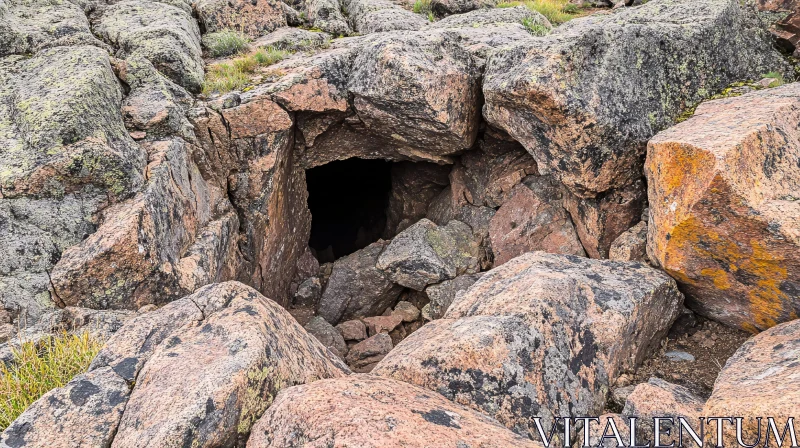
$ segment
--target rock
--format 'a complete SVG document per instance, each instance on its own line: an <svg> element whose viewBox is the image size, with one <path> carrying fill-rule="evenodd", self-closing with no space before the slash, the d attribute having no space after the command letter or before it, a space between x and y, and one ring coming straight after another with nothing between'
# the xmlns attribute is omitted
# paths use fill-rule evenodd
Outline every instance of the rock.
<svg viewBox="0 0 800 448"><path fill-rule="evenodd" d="M310 277L299 285L294 297L293 304L299 306L309 306L315 309L322 295L322 285L320 279L317 277Z"/></svg>
<svg viewBox="0 0 800 448"><path fill-rule="evenodd" d="M647 262L646 248L647 240L647 224L644 220L640 222L617 237L611 245L609 252L609 259L617 261L634 261Z"/></svg>
<svg viewBox="0 0 800 448"><path fill-rule="evenodd" d="M204 287L191 296L172 303L154 312L139 316L109 341L92 366L92 370L108 363L122 377L134 376L135 385L125 406L114 441L115 447L137 446L143 439L158 446L181 445L212 446L225 444L247 435L253 422L271 403L278 391L285 387L322 378L340 376L348 372L342 363L334 360L323 346L304 331L286 311L251 288L235 281ZM170 318L178 305L195 308L192 318L182 325ZM142 341L151 350L142 354ZM166 327L159 327L158 321L172 323ZM147 326L157 330L143 333ZM144 362L137 374L134 367Z"/></svg>
<svg viewBox="0 0 800 448"><path fill-rule="evenodd" d="M800 189L800 137L794 124L800 97L800 85L791 84L736 97L702 103L692 118L657 135L650 141L646 166L650 205L650 221L648 229L648 254L678 281L687 295L689 307L699 314L754 333L795 318L800 309L800 204L797 193Z"/></svg>
<svg viewBox="0 0 800 448"><path fill-rule="evenodd" d="M140 0L125 0L100 9L95 19L94 32L121 50L124 57L141 56L149 60L157 69L176 83L192 92L200 91L204 78L204 67L200 39L200 32L197 24L190 14L176 7L163 3Z"/></svg>
<svg viewBox="0 0 800 448"><path fill-rule="evenodd" d="M527 176L522 184L515 186L509 200L504 202L492 219L489 228L489 234L494 255L494 265L498 266L526 252L540 250L544 252L586 256L569 215L563 206L561 188L552 176Z"/></svg>
<svg viewBox="0 0 800 448"><path fill-rule="evenodd" d="M783 430L788 418L794 417L796 426L798 397L800 397L800 384L796 380L800 372L800 364L797 359L799 347L798 339L800 335L800 319L775 326L746 341L728 360L715 381L713 391L706 403L701 415L712 416L730 416L743 417L743 439L749 443L757 437L760 432L755 417L773 417L779 432ZM725 425L725 440L734 440L733 425ZM772 432L764 420L763 424L764 438L767 431Z"/></svg>
<svg viewBox="0 0 800 448"><path fill-rule="evenodd" d="M620 446L616 438L617 434L622 441L622 445L628 444L630 439L630 430L628 418L619 414L612 413L608 413L599 416L597 422L593 422L589 424L590 434L588 445L593 447L614 448ZM639 423L640 425L645 422L640 419ZM617 432L615 433L613 428L616 428ZM579 433L583 434L582 429ZM641 441L637 438L637 442Z"/></svg>
<svg viewBox="0 0 800 448"><path fill-rule="evenodd" d="M353 105L358 117L371 132L383 135L409 146L419 148L436 155L448 155L470 148L476 138L480 112L478 105L478 75L472 56L457 45L457 35L444 33L434 34L422 32L392 32L368 37L355 60L347 87L353 97Z"/></svg>
<svg viewBox="0 0 800 448"><path fill-rule="evenodd" d="M106 367L77 375L66 386L50 390L29 406L0 436L0 447L34 447L65 448L79 446L111 446L119 422L130 394L129 384L110 368Z"/></svg>
<svg viewBox="0 0 800 448"><path fill-rule="evenodd" d="M632 393L636 386L632 385L622 387L618 387L612 390L610 401L621 410L625 405L628 396Z"/></svg>
<svg viewBox="0 0 800 448"><path fill-rule="evenodd" d="M355 372L364 372L370 370L392 350L393 346L391 338L387 333L378 333L356 344L351 347L346 358L347 363Z"/></svg>
<svg viewBox="0 0 800 448"><path fill-rule="evenodd" d="M797 49L800 44L800 15L797 14L795 7L793 12L782 19L774 23L770 30L776 41L776 43L786 51L796 57L798 53ZM769 87L771 82L765 86Z"/></svg>
<svg viewBox="0 0 800 448"><path fill-rule="evenodd" d="M323 46L331 39L331 35L323 32L316 32L298 28L286 27L282 27L253 41L250 45L255 48L271 48L284 49L290 51L297 51L306 50Z"/></svg>
<svg viewBox="0 0 800 448"><path fill-rule="evenodd" d="M523 439L504 428L488 417L453 403L438 394L404 383L370 375L353 375L347 378L318 381L312 384L290 388L280 394L273 405L256 424L247 445L248 448L288 447L311 442L325 446L356 446L366 448L401 446L412 448L436 447L540 447L537 443Z"/></svg>
<svg viewBox="0 0 800 448"><path fill-rule="evenodd" d="M403 321L402 317L398 315L392 315L388 316L377 316L364 318L363 320L369 331L370 337L379 333L388 333L393 331L397 327L401 325Z"/></svg>
<svg viewBox="0 0 800 448"><path fill-rule="evenodd" d="M463 14L477 9L486 8L492 8L496 6L496 2L492 0L431 0L431 8L434 13L440 16L445 16L455 14Z"/></svg>
<svg viewBox="0 0 800 448"><path fill-rule="evenodd" d="M474 283L483 276L483 272L474 274L464 275L437 284L428 286L425 291L430 299L430 304L428 305L428 316L427 320L439 319L445 314L451 303L455 300L457 296L465 291Z"/></svg>
<svg viewBox="0 0 800 448"><path fill-rule="evenodd" d="M400 301L396 304L391 316L397 316L401 317L403 322L412 322L418 319L420 315L420 311L414 305L409 302Z"/></svg>
<svg viewBox="0 0 800 448"><path fill-rule="evenodd" d="M197 13L198 18L206 33L217 32L227 30L238 30L253 39L287 25L286 17L279 1L275 0L257 0L253 1L235 0L200 0L195 3L194 8Z"/></svg>
<svg viewBox="0 0 800 448"><path fill-rule="evenodd" d="M333 324L356 317L372 316L380 313L386 308L392 305L403 289L392 282L387 274L375 266L380 256L389 243L384 241L379 241L334 262L333 270L319 304L318 313L329 322Z"/></svg>
<svg viewBox="0 0 800 448"><path fill-rule="evenodd" d="M463 274L472 274L478 272L478 244L473 240L471 229L465 224L458 221L450 221L446 226L440 227L426 219L422 219L396 236L380 255L376 267L386 273L393 282L420 291L427 285L454 278Z"/></svg>
<svg viewBox="0 0 800 448"><path fill-rule="evenodd" d="M671 361L678 362L684 361L689 362L695 362L695 357L688 352L676 350L672 350L665 353L665 357Z"/></svg>
<svg viewBox="0 0 800 448"><path fill-rule="evenodd" d="M129 136L119 112L122 99L122 93L105 51L95 46L54 47L41 51L29 58L9 57L0 59L0 124L0 142L5 156L0 161L0 190L4 199L29 196L33 199L52 197L58 198L82 191L85 186L94 186L115 201L129 196L142 185L146 154ZM85 214L90 215L97 210L87 210Z"/></svg>
<svg viewBox="0 0 800 448"><path fill-rule="evenodd" d="M348 349L344 339L339 331L321 317L318 316L311 319L303 328L318 340L335 354L343 359L347 354Z"/></svg>
<svg viewBox="0 0 800 448"><path fill-rule="evenodd" d="M369 34L383 32L405 30L413 31L423 29L429 22L420 15L408 11L388 0L343 0L342 4L348 12L350 24L355 31L362 34Z"/></svg>
<svg viewBox="0 0 800 448"><path fill-rule="evenodd" d="M677 417L683 417L691 424L693 428L699 418L704 415L718 415L716 414L703 414L704 401L683 386L672 384L658 378L650 378L648 382L637 385L627 398L622 415L640 417L642 422L649 422L637 426L637 440L642 441L650 440L655 442L653 425L649 423L654 417L663 417L676 419L674 424L663 420L661 427L663 436L671 430L673 434L678 430ZM669 437L662 437L664 444L668 442Z"/></svg>
<svg viewBox="0 0 800 448"><path fill-rule="evenodd" d="M568 22L543 39L532 39L503 50L489 60L483 88L486 99L484 114L489 124L506 131L534 155L543 174L551 171L575 193L583 197L593 197L602 192L627 186L641 176L641 160L647 140L657 132L671 125L683 110L735 81L753 79L772 70L781 70L785 67L771 48L752 10L733 0L710 0L689 5L665 2L649 2L635 8L620 8L606 14L596 14ZM714 43L722 40L738 42L735 46L722 48ZM692 22L690 29L674 25Z"/></svg>
<svg viewBox="0 0 800 448"><path fill-rule="evenodd" d="M428 303L421 309L421 314L422 318L426 321L430 321L434 319L434 318L431 313L431 305L432 304Z"/></svg>
<svg viewBox="0 0 800 448"><path fill-rule="evenodd" d="M338 324L336 327L340 332L345 341L360 341L367 338L367 329L364 323L359 320L350 320Z"/></svg>
<svg viewBox="0 0 800 448"><path fill-rule="evenodd" d="M305 0L306 19L312 24L312 26L335 36L349 35L352 31L342 13L342 5L339 0Z"/></svg>
<svg viewBox="0 0 800 448"><path fill-rule="evenodd" d="M27 1L23 2L4 2L2 15L0 19L0 57L12 54L33 54L43 49L63 46L92 45L104 48L103 44L95 38L91 31L89 22L83 10L78 4L70 2Z"/></svg>
<svg viewBox="0 0 800 448"><path fill-rule="evenodd" d="M406 338L381 361L373 372L434 390L455 401L486 413L520 434L533 438L536 432L532 416L541 416L544 428L549 428L555 417L567 415L598 415L604 409L608 389L622 372L634 370L659 344L680 310L682 298L674 281L661 272L636 263L622 263L535 252L520 256L490 271L456 299L442 319L432 321Z"/></svg>
<svg viewBox="0 0 800 448"><path fill-rule="evenodd" d="M430 203L448 184L448 177L451 167L422 162L416 163L406 162L392 163L391 172L391 179L392 185L386 215L387 222L383 237L390 239L409 226L425 217Z"/></svg>

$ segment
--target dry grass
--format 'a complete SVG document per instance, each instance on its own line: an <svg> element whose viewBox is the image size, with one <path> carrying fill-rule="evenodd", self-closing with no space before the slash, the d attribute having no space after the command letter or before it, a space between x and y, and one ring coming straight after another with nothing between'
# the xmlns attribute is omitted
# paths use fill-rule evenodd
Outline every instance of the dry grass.
<svg viewBox="0 0 800 448"><path fill-rule="evenodd" d="M572 19L581 15L581 9L567 0L526 0L522 1L503 2L496 6L501 8L524 5L530 9L539 12L544 16L555 26L562 24Z"/></svg>
<svg viewBox="0 0 800 448"><path fill-rule="evenodd" d="M265 67L276 63L289 56L291 52L270 47L266 49L262 48L252 53L234 58L230 61L217 63L209 65L207 69L206 78L203 88L203 93L207 95L214 93L224 93L236 90L242 90L250 84L251 77L259 67Z"/></svg>
<svg viewBox="0 0 800 448"><path fill-rule="evenodd" d="M247 50L250 39L244 34L240 32L232 30L225 30L220 32L208 33L202 37L202 42L208 53L212 57L224 57L229 56L243 52Z"/></svg>
<svg viewBox="0 0 800 448"><path fill-rule="evenodd" d="M57 336L47 337L37 342L25 342L17 349L13 350L13 361L10 365L0 364L0 430L4 430L12 422L31 404L52 389L64 386L76 375L85 372L92 360L102 347L103 343L85 333L78 335L64 333Z"/></svg>

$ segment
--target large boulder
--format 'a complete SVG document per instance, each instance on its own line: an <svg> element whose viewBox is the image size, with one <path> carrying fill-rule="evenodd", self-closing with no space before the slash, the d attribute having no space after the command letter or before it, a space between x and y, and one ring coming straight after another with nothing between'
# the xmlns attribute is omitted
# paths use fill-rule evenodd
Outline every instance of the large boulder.
<svg viewBox="0 0 800 448"><path fill-rule="evenodd" d="M713 391L706 403L701 415L712 416L730 416L743 417L742 429L744 442L751 443L760 435L765 438L768 432L771 439L774 435L773 429L769 427L766 417L772 417L778 432L783 433L788 418L794 418L797 429L797 404L800 400L800 384L797 380L800 375L800 363L797 358L800 353L800 319L772 327L744 343L728 360L715 382ZM734 425L725 424L725 436L727 440L735 440ZM759 428L757 417L764 417ZM789 437L785 434L784 443Z"/></svg>
<svg viewBox="0 0 800 448"><path fill-rule="evenodd" d="M347 35L352 32L342 12L342 3L338 0L305 0L306 18L314 27L336 36Z"/></svg>
<svg viewBox="0 0 800 448"><path fill-rule="evenodd" d="M438 392L455 401L486 413L520 434L533 438L537 433L533 417L541 417L545 428L550 427L556 417L598 415L603 411L609 387L622 372L632 370L656 348L679 313L683 298L673 280L661 272L639 264L592 260L579 257L534 252L520 256L488 272L452 303L442 319L428 323L400 343L375 368L374 373L419 385Z"/></svg>
<svg viewBox="0 0 800 448"><path fill-rule="evenodd" d="M206 33L216 32L233 29L241 32L254 39L287 25L286 16L279 0L257 0L253 1L237 0L200 0L195 3L194 8L200 22L203 26Z"/></svg>
<svg viewBox="0 0 800 448"><path fill-rule="evenodd" d="M362 34L368 34L382 32L404 30L414 31L419 30L427 25L428 21L419 14L415 14L403 8L391 0L343 0L342 5L347 9L350 24L355 31Z"/></svg>
<svg viewBox="0 0 800 448"><path fill-rule="evenodd" d="M568 212L563 205L563 192L561 187L550 174L545 176L528 176L512 190L511 196L497 211L490 222L489 235L494 256L494 265L498 266L526 252L539 250L552 253L586 256Z"/></svg>
<svg viewBox="0 0 800 448"><path fill-rule="evenodd" d="M127 0L99 9L93 31L120 50L121 56L125 57L139 55L149 59L155 67L175 82L188 90L196 92L201 89L204 78L204 67L200 42L200 32L196 21L189 13L175 6L163 3L140 0Z"/></svg>
<svg viewBox="0 0 800 448"><path fill-rule="evenodd" d="M230 446L246 438L253 423L270 404L281 389L314 380L345 375L348 369L296 323L286 311L251 288L235 281L207 286L190 296L173 302L155 311L137 316L111 338L93 362L88 373L77 377L65 387L56 389L29 407L1 436L5 446L68 447L82 440L84 446L140 446L143 440L152 446Z"/></svg>
<svg viewBox="0 0 800 448"><path fill-rule="evenodd" d="M356 446L364 448L377 448L400 446L412 448L436 447L539 447L539 444L521 438L484 415L452 403L438 394L401 382L369 375L353 375L346 378L319 381L312 384L290 388L280 394L271 408L256 424L247 444L248 448L280 448L301 445L310 441L319 446Z"/></svg>
<svg viewBox="0 0 800 448"><path fill-rule="evenodd" d="M469 226L459 221L450 221L446 226L439 226L426 219L422 219L396 236L380 255L376 267L387 274L392 281L406 287L421 291L428 285L451 279L463 274L473 274L479 271L478 261L479 249Z"/></svg>
<svg viewBox="0 0 800 448"><path fill-rule="evenodd" d="M800 117L800 84L792 84L735 97L701 104L693 118L661 133L650 141L646 166L650 205L650 220L648 232L648 252L666 271L680 282L689 299L689 306L701 314L730 325L756 332L795 318L800 312L800 184L800 136L796 124Z"/></svg>
<svg viewBox="0 0 800 448"><path fill-rule="evenodd" d="M379 315L388 307L392 306L402 291L402 287L392 282L387 274L376 267L379 257L390 243L383 241L378 241L354 253L336 260L319 304L318 314L333 325L352 318Z"/></svg>

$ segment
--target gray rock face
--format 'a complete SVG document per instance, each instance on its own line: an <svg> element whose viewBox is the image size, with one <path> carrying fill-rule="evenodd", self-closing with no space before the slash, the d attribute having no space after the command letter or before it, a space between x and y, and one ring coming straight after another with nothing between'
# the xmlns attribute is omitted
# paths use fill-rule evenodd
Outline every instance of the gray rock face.
<svg viewBox="0 0 800 448"><path fill-rule="evenodd" d="M591 260L579 257L534 252L520 256L488 272L453 302L442 319L428 323L401 342L374 368L374 373L419 385L438 392L455 401L485 412L519 434L534 437L536 430L532 418L539 415L548 428L556 415L598 415L605 408L607 390L621 372L634 369L659 343L679 313L683 298L673 280L661 272L639 264Z"/></svg>
<svg viewBox="0 0 800 448"><path fill-rule="evenodd" d="M286 27L282 27L253 41L250 46L266 48L270 47L294 51L323 46L326 42L332 38L330 34L322 32L314 32L299 28Z"/></svg>
<svg viewBox="0 0 800 448"><path fill-rule="evenodd" d="M408 11L388 0L343 0L343 6L347 9L351 26L357 32L363 34L403 30L419 30L427 25L428 21L420 15Z"/></svg>
<svg viewBox="0 0 800 448"><path fill-rule="evenodd" d="M305 0L306 14L308 21L312 23L314 27L331 34L335 36L349 35L352 31L341 11L341 4L339 0Z"/></svg>
<svg viewBox="0 0 800 448"><path fill-rule="evenodd" d="M751 9L734 0L708 0L686 3L661 0L649 2L636 8L621 8L608 13L572 20L543 39L534 39L497 53L488 63L484 84L486 103L484 115L491 124L507 131L533 154L542 170L552 171L577 194L590 197L607 190L627 185L642 176L642 157L647 139L672 124L681 111L737 80L754 79L771 70L782 70L785 66L770 46Z"/></svg>
<svg viewBox="0 0 800 448"><path fill-rule="evenodd" d="M448 177L451 167L421 162L419 163L401 162L392 164L391 173L392 186L387 209L387 222L384 234L385 238L390 239L414 223L425 217L429 204L445 187L448 183Z"/></svg>
<svg viewBox="0 0 800 448"><path fill-rule="evenodd" d="M183 10L167 4L140 0L126 0L101 9L98 13L94 30L98 35L118 48L124 57L140 55L150 60L156 68L175 82L190 91L195 92L200 91L204 77L204 67L201 55L200 32L195 20Z"/></svg>
<svg viewBox="0 0 800 448"><path fill-rule="evenodd" d="M376 267L380 255L385 249L389 242L379 241L350 255L341 258L334 263L332 272L319 304L318 314L332 324L355 317L361 317L372 316L380 314L396 300L402 290L400 286L394 284L386 273Z"/></svg>
<svg viewBox="0 0 800 448"><path fill-rule="evenodd" d="M424 290L430 300L429 307L429 315L431 319L438 319L443 317L449 307L459 294L465 291L483 275L483 273L472 274L459 276L451 280L444 281L438 284L429 286Z"/></svg>
<svg viewBox="0 0 800 448"><path fill-rule="evenodd" d="M442 16L467 13L474 10L482 8L492 8L498 3L494 0L431 0L431 8L435 14Z"/></svg>
<svg viewBox="0 0 800 448"><path fill-rule="evenodd" d="M74 447L76 441L84 441L84 446L139 447L144 439L154 446L232 446L247 435L253 422L269 406L281 388L318 379L345 375L350 371L317 341L303 330L286 311L251 288L235 281L203 287L194 294L132 319L107 342L85 375L79 376L66 386L52 391L26 411L1 437L6 446Z"/></svg>
<svg viewBox="0 0 800 448"><path fill-rule="evenodd" d="M420 291L427 285L454 278L463 274L473 274L479 271L479 251L478 244L474 239L471 228L460 221L451 221L445 226L439 226L426 219L422 219L395 237L378 258L377 268L387 273L392 282Z"/></svg>
<svg viewBox="0 0 800 448"><path fill-rule="evenodd" d="M324 319L322 317L316 316L309 321L304 327L307 332L313 336L340 358L344 358L347 354L348 349L344 339L341 333Z"/></svg>
<svg viewBox="0 0 800 448"><path fill-rule="evenodd" d="M86 45L104 46L91 32L89 22L80 5L69 1L53 2L44 0L22 1L14 0L0 5L0 56L12 54L31 54L43 49L57 46Z"/></svg>
<svg viewBox="0 0 800 448"><path fill-rule="evenodd" d="M203 25L205 32L210 33L230 29L234 29L255 38L287 25L287 19L280 0L199 0L193 5L199 20Z"/></svg>

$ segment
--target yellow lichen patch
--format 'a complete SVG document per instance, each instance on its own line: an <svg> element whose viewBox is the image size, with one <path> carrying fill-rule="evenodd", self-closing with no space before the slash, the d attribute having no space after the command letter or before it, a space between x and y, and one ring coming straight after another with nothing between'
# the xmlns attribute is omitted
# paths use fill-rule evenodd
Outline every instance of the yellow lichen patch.
<svg viewBox="0 0 800 448"><path fill-rule="evenodd" d="M783 304L787 297L780 289L781 282L787 278L787 272L783 265L784 257L774 255L756 240L751 242L753 254L748 260L746 265L742 266L748 273L758 277L757 288L750 290L748 295L751 311L757 324L763 329L775 326L783 311Z"/></svg>
<svg viewBox="0 0 800 448"><path fill-rule="evenodd" d="M728 274L724 270L720 269L709 268L705 268L700 271L700 273L703 277L707 277L711 278L713 283L717 289L724 290L729 289L731 286L730 282L728 279Z"/></svg>

